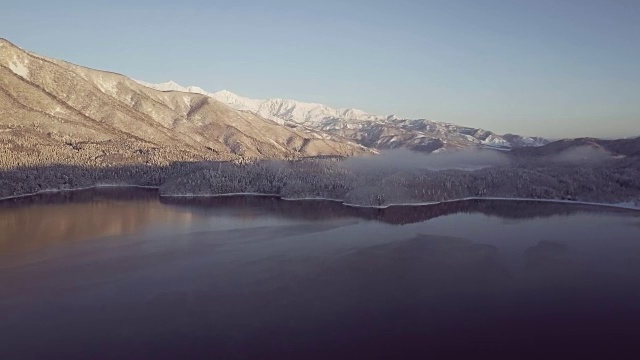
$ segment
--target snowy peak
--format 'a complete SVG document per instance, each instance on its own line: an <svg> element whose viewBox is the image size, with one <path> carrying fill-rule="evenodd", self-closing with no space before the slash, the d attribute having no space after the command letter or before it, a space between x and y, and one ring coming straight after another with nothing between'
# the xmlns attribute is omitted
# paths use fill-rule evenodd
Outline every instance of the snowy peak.
<svg viewBox="0 0 640 360"><path fill-rule="evenodd" d="M382 116L371 114L359 109L335 109L322 104L302 102L294 100L277 98L271 99L253 99L241 96L227 90L223 90L215 92L208 92L198 87L191 86L187 87L182 86L172 81L157 84L153 84L142 81L136 80L139 84L161 91L177 91L197 93L209 96L230 106L238 110L250 111L270 119L280 122L293 122L306 125L316 125L324 121L335 119L358 121L381 121L396 118L395 116Z"/></svg>
<svg viewBox="0 0 640 360"><path fill-rule="evenodd" d="M263 100L246 98L236 94L227 90L222 90L214 93L209 93L209 95L215 99L228 105L237 110L241 110L248 111L258 114L262 115L263 117L271 119L281 123L283 119L273 116L268 116L268 114L261 114L259 110L261 105L265 101Z"/></svg>
<svg viewBox="0 0 640 360"><path fill-rule="evenodd" d="M187 88L180 85L172 81L164 82L165 83L153 84L142 81L136 80L135 81L144 86L152 88L161 91L176 91L189 92Z"/></svg>
<svg viewBox="0 0 640 360"><path fill-rule="evenodd" d="M140 84L162 91L175 91L192 92L207 95L237 110L248 111L281 124L297 124L323 131L330 134L348 138L365 146L379 149L404 147L416 150L431 152L441 149L464 149L482 147L501 149L530 146L540 146L549 142L544 139L509 134L501 136L490 131L422 119L402 119L392 115L374 115L358 109L337 109L321 104L304 102L288 99L253 99L241 96L226 90L211 93L197 87L184 87L172 81L159 84L151 84L139 81Z"/></svg>
<svg viewBox="0 0 640 360"><path fill-rule="evenodd" d="M142 85L156 90L163 91L174 91L192 93L196 93L211 96L211 94L202 89L198 87L193 86L185 87L171 80L163 83L156 84L148 83L143 81L137 80L133 80Z"/></svg>
<svg viewBox="0 0 640 360"><path fill-rule="evenodd" d="M187 89L185 88L171 80L170 81L163 83L159 84L159 87L161 87L165 89L165 90L169 90L182 91Z"/></svg>

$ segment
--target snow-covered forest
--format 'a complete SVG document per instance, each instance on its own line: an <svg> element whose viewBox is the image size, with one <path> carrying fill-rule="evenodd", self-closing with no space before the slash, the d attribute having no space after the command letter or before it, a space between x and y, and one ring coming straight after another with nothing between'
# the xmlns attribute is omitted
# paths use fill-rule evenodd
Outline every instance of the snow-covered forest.
<svg viewBox="0 0 640 360"><path fill-rule="evenodd" d="M381 206L393 204L434 202L471 197L488 197L552 199L607 203L624 203L640 206L640 163L634 159L621 159L596 163L582 163L521 161L474 170L432 170L425 168L398 167L387 163L372 163L365 166L352 166L351 162L338 159L307 159L284 161L271 160L236 162L178 162L165 166L124 166L98 169L78 166L55 165L2 171L0 175L0 198L48 190L82 188L100 184L158 186L163 196L200 196L236 193L255 193L276 195L285 198L324 198L340 200L350 204L369 206Z"/></svg>
<svg viewBox="0 0 640 360"><path fill-rule="evenodd" d="M244 164L221 163L194 171L185 176L170 179L160 187L163 195L208 195L232 193L255 193L274 194L286 198L326 198L342 200L350 204L377 206L393 204L432 202L472 197L491 197L553 199L612 203L640 201L640 171L639 167L609 165L587 166L583 164L555 164L530 166L524 164L489 167L474 171L458 170L399 169L392 166L350 167L339 161L323 160L287 161L263 161Z"/></svg>

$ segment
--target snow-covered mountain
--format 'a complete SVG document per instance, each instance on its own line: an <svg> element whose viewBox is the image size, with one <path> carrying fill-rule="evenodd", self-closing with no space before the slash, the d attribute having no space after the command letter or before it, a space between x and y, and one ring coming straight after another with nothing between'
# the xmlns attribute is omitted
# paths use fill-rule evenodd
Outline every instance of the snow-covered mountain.
<svg viewBox="0 0 640 360"><path fill-rule="evenodd" d="M546 139L509 134L499 135L490 131L423 119L403 119L393 115L375 115L356 109L335 109L322 104L302 102L288 99L252 99L238 95L226 90L215 92L209 92L194 86L184 87L172 81L158 84L154 84L138 81L142 85L163 91L177 91L197 93L209 96L232 107L237 110L248 111L281 124L298 124L348 138L366 146L379 149L398 148L402 147L429 152L445 149L467 149L477 147L486 147L505 150L512 148L530 146L539 146L549 143Z"/></svg>
<svg viewBox="0 0 640 360"><path fill-rule="evenodd" d="M249 111L280 123L291 122L299 124L314 126L329 120L341 119L355 121L384 121L397 118L393 116L381 116L367 113L357 109L334 109L322 104L314 103L308 103L287 99L253 99L241 96L226 90L214 92L208 92L199 87L193 86L182 86L172 81L157 84L153 84L142 81L136 80L139 84L161 91L177 91L195 93L206 95L226 104L237 110Z"/></svg>
<svg viewBox="0 0 640 360"><path fill-rule="evenodd" d="M143 164L163 166L182 161L229 160L263 158L278 159L321 156L349 156L373 152L350 140L327 134L318 130L283 126L249 112L238 111L206 95L196 94L203 89L189 88L187 92L159 91L143 86L120 74L92 69L29 52L0 37L0 170L22 167L42 167L54 164L96 168ZM166 88L184 90L176 84L165 84ZM0 179L0 188L7 184Z"/></svg>

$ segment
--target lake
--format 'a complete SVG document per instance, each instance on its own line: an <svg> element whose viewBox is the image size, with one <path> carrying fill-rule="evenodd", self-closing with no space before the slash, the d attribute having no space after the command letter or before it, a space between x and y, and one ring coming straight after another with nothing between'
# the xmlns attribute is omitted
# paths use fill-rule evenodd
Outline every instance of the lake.
<svg viewBox="0 0 640 360"><path fill-rule="evenodd" d="M332 201L287 201L269 197L161 198L155 190L98 189L46 194L0 202L0 359L60 358L65 359L215 358L220 359L342 359L475 357L562 358L573 357L638 358L640 347L640 211L580 205L515 201L462 201L429 206L412 206L375 209L348 207Z"/></svg>

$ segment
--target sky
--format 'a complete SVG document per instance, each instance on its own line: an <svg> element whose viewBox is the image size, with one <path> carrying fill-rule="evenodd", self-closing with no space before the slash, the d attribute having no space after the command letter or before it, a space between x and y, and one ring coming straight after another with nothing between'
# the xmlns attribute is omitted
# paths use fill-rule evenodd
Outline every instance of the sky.
<svg viewBox="0 0 640 360"><path fill-rule="evenodd" d="M587 136L617 137L640 136L640 0L351 0L295 1L291 0L229 1L182 0L128 1L38 1L22 0L3 3L0 13L0 36L28 50L89 67L117 72L146 82L174 81L184 86L193 85L212 91L225 89L251 98L286 98L326 104L333 107L356 108L373 113L428 119L484 128L500 133L513 133L554 138Z"/></svg>

